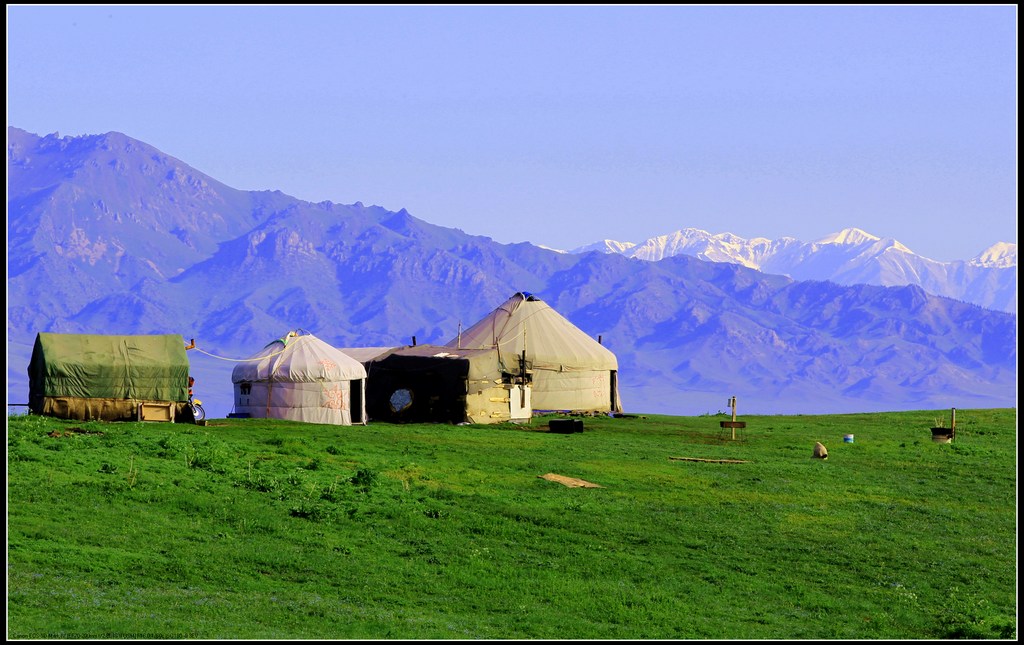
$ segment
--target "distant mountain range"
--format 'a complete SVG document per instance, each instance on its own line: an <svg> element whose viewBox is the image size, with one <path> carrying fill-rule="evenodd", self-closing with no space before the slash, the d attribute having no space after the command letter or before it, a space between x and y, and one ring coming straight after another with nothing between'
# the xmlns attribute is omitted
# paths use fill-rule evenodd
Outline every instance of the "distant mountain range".
<svg viewBox="0 0 1024 645"><path fill-rule="evenodd" d="M571 250L576 254L594 251L613 253L649 261L656 261L681 254L715 262L733 263L764 272L789 276L797 280L828 280L842 285L869 284L883 286L916 285L933 294L959 299L988 308L1017 313L1017 247L1015 243L999 242L967 261L939 262L918 255L896 240L879 238L856 228L849 228L814 242L805 242L789 237L772 240L765 238L746 239L727 233L713 234L695 228L686 228L670 234L651 238L639 244L605 240Z"/></svg>
<svg viewBox="0 0 1024 645"><path fill-rule="evenodd" d="M306 202L275 191L241 191L227 186L144 143L118 133L74 137L40 136L8 127L8 401L27 401L27 365L35 335L39 331L124 334L177 333L196 340L197 349L189 352L199 394L212 417L230 412L232 360L248 357L290 329L305 329L340 348L446 342L518 291L531 291L619 356L622 402L627 412L697 415L726 409L728 396L737 396L740 414L861 412L910 409L1012 407L1016 400L1016 315L930 294L919 286L887 287L797 279L682 254L644 263L615 253L563 254L525 243L507 244L426 223L405 211L373 206Z"/></svg>

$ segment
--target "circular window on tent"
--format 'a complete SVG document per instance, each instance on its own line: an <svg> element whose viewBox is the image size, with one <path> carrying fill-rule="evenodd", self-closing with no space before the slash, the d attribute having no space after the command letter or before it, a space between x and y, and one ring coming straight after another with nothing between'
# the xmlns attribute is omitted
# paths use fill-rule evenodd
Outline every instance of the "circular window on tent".
<svg viewBox="0 0 1024 645"><path fill-rule="evenodd" d="M394 413L400 413L411 407L413 396L412 391L402 388L395 391L391 396L389 400L389 406Z"/></svg>

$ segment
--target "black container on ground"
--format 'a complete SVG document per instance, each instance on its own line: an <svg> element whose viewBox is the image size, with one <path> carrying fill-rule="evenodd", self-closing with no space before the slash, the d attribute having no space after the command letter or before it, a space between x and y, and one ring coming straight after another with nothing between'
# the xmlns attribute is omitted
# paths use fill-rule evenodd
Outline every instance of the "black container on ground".
<svg viewBox="0 0 1024 645"><path fill-rule="evenodd" d="M584 429L584 424L582 420L574 419L554 419L549 421L548 427L550 432L563 433L571 433L582 432Z"/></svg>

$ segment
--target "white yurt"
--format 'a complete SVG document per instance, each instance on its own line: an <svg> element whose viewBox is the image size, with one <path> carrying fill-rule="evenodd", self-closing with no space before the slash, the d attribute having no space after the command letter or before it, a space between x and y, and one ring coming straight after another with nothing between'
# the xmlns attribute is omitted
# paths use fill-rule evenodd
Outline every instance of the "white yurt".
<svg viewBox="0 0 1024 645"><path fill-rule="evenodd" d="M622 412L618 383L618 368L616 355L585 333L539 298L529 292L519 292L450 342L447 347L466 349L497 348L501 357L502 369L514 373L524 366L530 374L532 386L532 407L534 411Z"/></svg>
<svg viewBox="0 0 1024 645"><path fill-rule="evenodd" d="M306 332L292 331L281 338L274 340L253 356L239 363L232 372L234 391L234 415L256 418L272 418L314 423L339 425L366 424L365 392L366 372L362 364L331 345Z"/></svg>

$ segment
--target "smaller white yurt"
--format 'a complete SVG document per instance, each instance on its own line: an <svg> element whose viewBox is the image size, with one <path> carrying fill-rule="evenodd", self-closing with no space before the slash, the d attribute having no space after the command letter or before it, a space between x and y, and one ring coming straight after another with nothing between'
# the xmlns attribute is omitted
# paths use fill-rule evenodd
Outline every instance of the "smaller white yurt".
<svg viewBox="0 0 1024 645"><path fill-rule="evenodd" d="M366 423L365 393L366 371L362 364L336 348L308 333L293 331L267 345L257 354L237 365L231 374L234 387L234 414L257 418L273 418L322 424L349 425Z"/></svg>

